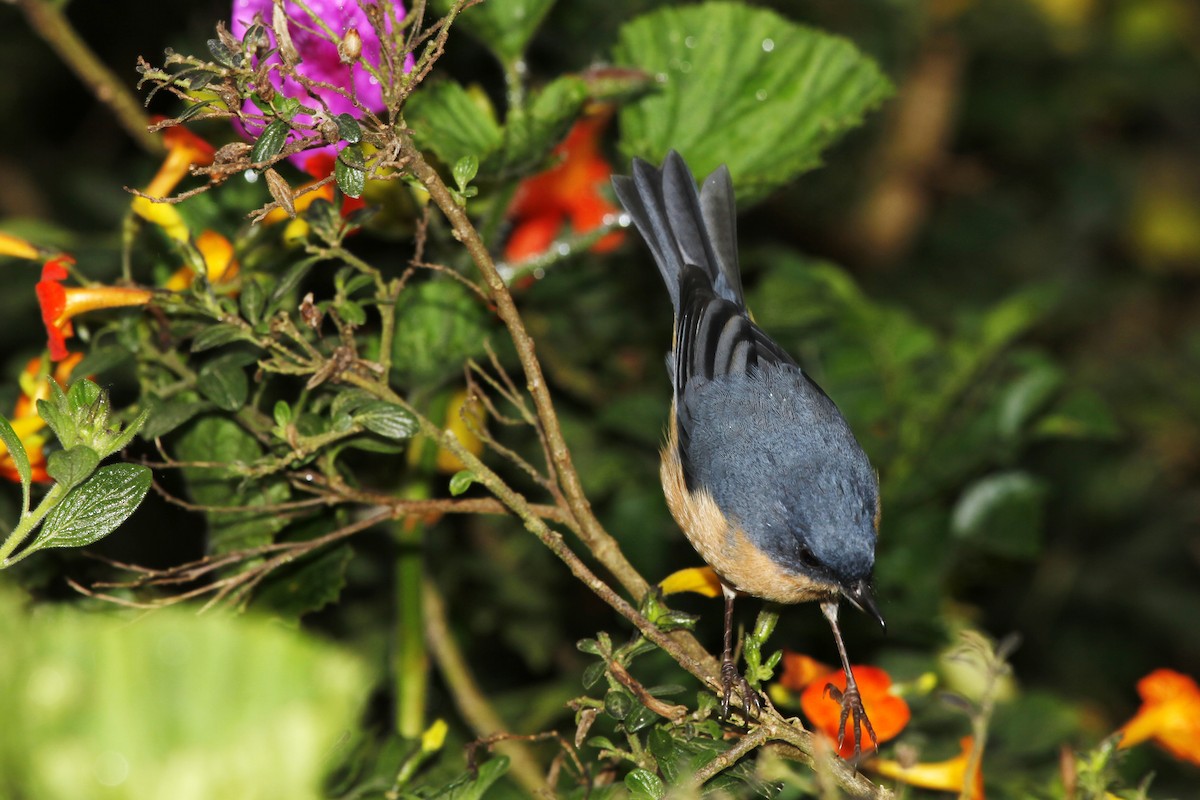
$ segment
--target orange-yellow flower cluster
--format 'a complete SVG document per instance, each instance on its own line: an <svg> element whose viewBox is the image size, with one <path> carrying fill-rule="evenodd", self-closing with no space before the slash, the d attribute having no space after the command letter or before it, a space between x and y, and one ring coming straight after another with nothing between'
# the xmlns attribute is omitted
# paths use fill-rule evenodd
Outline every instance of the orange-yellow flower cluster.
<svg viewBox="0 0 1200 800"><path fill-rule="evenodd" d="M545 253L559 234L564 222L569 221L575 233L585 233L603 225L607 216L618 214L618 209L600 192L611 180L612 170L600 153L599 137L611 114L608 110L581 118L553 153L562 160L552 168L521 182L508 213L515 225L504 252L506 261L517 262ZM623 232L615 231L603 237L591 247L593 252L608 252L619 246L623 239Z"/></svg>
<svg viewBox="0 0 1200 800"><path fill-rule="evenodd" d="M1143 703L1139 710L1121 729L1122 737L1120 746L1124 748L1152 739L1176 758L1200 765L1200 687L1192 677L1168 669L1158 669L1143 677L1136 686Z"/></svg>
<svg viewBox="0 0 1200 800"><path fill-rule="evenodd" d="M82 354L74 353L55 365L52 376L39 357L31 359L19 379L22 394L17 401L9 422L24 446L30 463L32 481L47 483L50 479L46 471L46 459L44 448L47 439L45 421L37 414L37 400L48 399L50 395L49 381L52 379L64 385L75 368L83 358ZM0 477L15 482L19 482L19 475L11 455L0 441Z"/></svg>

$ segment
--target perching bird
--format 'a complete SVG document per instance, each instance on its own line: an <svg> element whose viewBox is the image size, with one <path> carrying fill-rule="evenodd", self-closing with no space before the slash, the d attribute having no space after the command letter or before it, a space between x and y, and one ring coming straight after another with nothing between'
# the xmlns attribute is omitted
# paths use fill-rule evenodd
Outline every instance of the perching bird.
<svg viewBox="0 0 1200 800"><path fill-rule="evenodd" d="M760 700L738 672L732 653L732 612L735 595L741 593L780 603L818 601L832 628L847 681L845 693L828 688L842 706L840 732L852 718L857 752L863 724L874 743L875 735L862 704L836 618L840 596L884 624L870 589L880 512L877 475L835 404L780 346L752 321L745 305L737 255L734 193L729 170L723 165L706 178L699 193L691 171L678 153L671 151L660 170L635 158L632 176L613 177L614 190L653 254L674 306L674 343L666 362L674 388L671 418L662 457L661 476L669 509L693 546L720 578L725 599L722 666L723 714L727 716L733 684L738 682L748 716L760 710Z"/></svg>

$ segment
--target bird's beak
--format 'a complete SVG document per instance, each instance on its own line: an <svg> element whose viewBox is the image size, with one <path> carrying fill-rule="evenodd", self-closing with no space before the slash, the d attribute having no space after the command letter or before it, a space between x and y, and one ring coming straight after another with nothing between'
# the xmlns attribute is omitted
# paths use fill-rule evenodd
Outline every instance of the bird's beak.
<svg viewBox="0 0 1200 800"><path fill-rule="evenodd" d="M866 579L862 579L853 584L841 586L844 595L854 606L875 620L886 629L886 623L875 601L871 587Z"/></svg>

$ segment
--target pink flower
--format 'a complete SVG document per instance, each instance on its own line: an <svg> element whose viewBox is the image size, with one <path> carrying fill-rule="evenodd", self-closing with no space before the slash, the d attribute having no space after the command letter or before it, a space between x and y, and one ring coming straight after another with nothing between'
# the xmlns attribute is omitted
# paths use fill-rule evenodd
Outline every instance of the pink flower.
<svg viewBox="0 0 1200 800"><path fill-rule="evenodd" d="M380 63L380 41L366 14L357 0L306 0L305 4L320 20L329 32L315 22L309 14L295 2L288 0L284 5L290 38L299 56L296 72L305 78L343 88L352 93L361 105L376 112L384 109L382 89L378 81L361 62L377 68ZM327 108L330 117L346 112L357 118L361 115L352 101L334 91L319 86L310 92L294 79L271 70L270 80L276 91L318 110ZM270 28L274 4L272 0L233 0L231 33L240 40L259 14L266 25L273 49L278 45ZM292 156L293 162L303 170L309 158L318 153L335 154L336 148L331 145L306 151ZM405 12L400 2L394 2L395 17L387 23L389 33L404 20ZM350 64L343 63L338 43L349 43L342 47L349 54L358 49L361 41L360 59L349 58ZM261 110L251 101L246 101L243 112L257 114ZM294 121L305 125L312 122L311 115L298 114ZM247 137L254 138L261 132L261 128L242 131ZM281 56L276 52L267 59L268 63L280 64ZM413 60L411 54L403 65L406 72L413 68Z"/></svg>

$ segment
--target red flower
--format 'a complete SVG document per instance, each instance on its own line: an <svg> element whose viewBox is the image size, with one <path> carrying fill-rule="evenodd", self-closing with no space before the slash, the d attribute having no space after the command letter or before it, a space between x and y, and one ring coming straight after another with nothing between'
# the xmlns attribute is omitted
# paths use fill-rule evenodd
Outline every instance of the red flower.
<svg viewBox="0 0 1200 800"><path fill-rule="evenodd" d="M559 234L564 222L569 221L575 233L586 233L604 224L606 218L618 214L619 210L600 192L609 183L613 170L600 154L599 137L610 116L608 110L581 118L554 152L561 160L556 166L521 183L508 213L515 225L505 249L505 260L516 262L544 253ZM620 230L606 235L592 246L592 252L609 252L621 244L624 234Z"/></svg>
<svg viewBox="0 0 1200 800"><path fill-rule="evenodd" d="M47 261L43 266L42 278L35 287L47 333L51 360L59 361L67 357L66 337L73 335L72 318L79 314L94 310L147 304L153 296L149 290L126 287L64 287L61 282L68 277L67 267L75 262L69 255L59 255Z"/></svg>
<svg viewBox="0 0 1200 800"><path fill-rule="evenodd" d="M890 691L892 684L890 676L882 669L871 666L854 666L853 670L865 710L879 742L887 741L900 733L911 719L911 713L907 703L900 697ZM839 722L842 710L840 703L828 695L827 686L832 684L843 692L847 686L844 672L838 671L810 682L801 694L801 708L817 730L836 746L839 736ZM847 718L845 732L839 754L844 760L855 756L855 740L852 719ZM870 749L870 741L863 743L863 749Z"/></svg>

